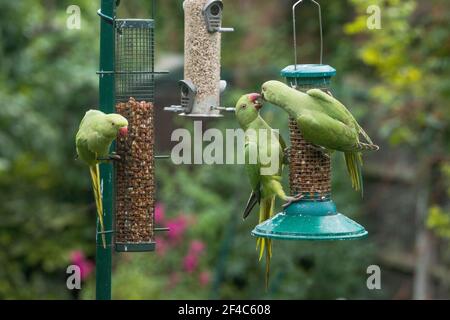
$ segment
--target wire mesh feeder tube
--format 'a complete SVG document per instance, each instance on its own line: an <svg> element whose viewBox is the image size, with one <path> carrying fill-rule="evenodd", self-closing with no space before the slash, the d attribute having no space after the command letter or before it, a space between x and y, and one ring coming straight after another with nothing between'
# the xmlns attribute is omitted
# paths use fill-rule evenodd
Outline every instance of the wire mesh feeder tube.
<svg viewBox="0 0 450 320"><path fill-rule="evenodd" d="M154 83L155 79L154 62L154 20L150 19L118 19L116 22L116 49L115 72L116 84L115 88L116 98L116 102L127 102L131 96L138 101L154 102Z"/></svg>
<svg viewBox="0 0 450 320"><path fill-rule="evenodd" d="M291 118L289 121L290 137L291 144L290 149L290 180L291 194L302 194L304 199L325 201L331 199L331 157L317 146L311 144L304 139L302 133L295 120ZM282 75L286 78L289 85L298 90L305 92L310 89L314 88L321 89L330 94L329 87L331 79L336 73L335 69L326 65L297 65L295 66L289 66L282 70Z"/></svg>
<svg viewBox="0 0 450 320"><path fill-rule="evenodd" d="M154 234L155 177L154 152L154 111L153 104L148 102L137 102L131 97L129 102L116 104L117 112L127 118L129 122L128 136L118 138L116 149L121 158L117 165L116 174L116 251L151 251L155 249Z"/></svg>
<svg viewBox="0 0 450 320"><path fill-rule="evenodd" d="M115 245L116 251L123 252L132 252L151 251L155 250L154 231L155 178L154 153L155 134L154 129L154 109L153 105L154 97L154 21L147 19L127 19L125 20L116 20L116 46L115 51L116 61L115 65L116 83L116 112L124 116L129 121L128 136L118 138L116 147L117 153L121 158L116 167L116 224Z"/></svg>
<svg viewBox="0 0 450 320"><path fill-rule="evenodd" d="M296 121L291 118L289 123L291 144L290 149L290 180L291 194L302 194L304 198L315 200L325 200L330 199L331 191L331 162L330 157L326 155L304 139Z"/></svg>

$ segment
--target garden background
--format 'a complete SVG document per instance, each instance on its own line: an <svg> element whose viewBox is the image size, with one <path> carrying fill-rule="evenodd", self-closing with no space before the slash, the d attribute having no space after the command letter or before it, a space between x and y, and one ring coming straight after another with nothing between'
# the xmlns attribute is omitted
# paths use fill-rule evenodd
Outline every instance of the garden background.
<svg viewBox="0 0 450 320"><path fill-rule="evenodd" d="M171 232L157 237L158 247L156 253L114 254L113 279L113 299L264 299L373 299L450 298L450 202L450 131L450 2L443 0L343 0L339 1L321 1L324 27L324 62L339 70L332 87L334 95L348 106L382 150L365 155L365 199L351 189L342 157L335 154L333 161L333 197L340 211L364 225L369 232L367 240L336 242L274 242L270 290L264 291L264 265L258 263L255 241L249 234L256 222L256 215L243 223L241 215L250 190L242 166L175 166L169 161L157 161L157 224L171 228ZM85 111L97 105L98 95L99 18L96 14L100 1L84 0L0 0L0 207L0 299L93 299L95 287L94 263L95 209L87 168L75 160L74 136ZM223 35L223 76L230 84L224 98L225 106L233 106L241 94L256 91L265 80L280 79L279 71L293 62L291 7L293 1L247 0L225 0L224 26L233 26L237 31ZM163 108L179 101L177 81L182 78L183 28L182 0L157 1L157 68L170 70L172 74L157 78L157 153L170 154L172 130L181 127L192 128L192 121L164 112ZM302 6L298 14L298 35L300 63L316 63L319 58L319 32L316 8L309 3ZM117 16L124 18L146 18L150 16L150 1L132 0L121 2ZM82 289L74 292L66 288L66 267L74 262L84 271ZM279 110L266 106L262 116L287 138L287 117ZM369 265L380 265L382 290L369 290L366 285ZM67 9L72 4L81 8L81 30L66 29ZM381 10L381 29L369 30L366 23L368 5L378 5ZM233 113L222 119L204 122L204 127L237 128Z"/></svg>

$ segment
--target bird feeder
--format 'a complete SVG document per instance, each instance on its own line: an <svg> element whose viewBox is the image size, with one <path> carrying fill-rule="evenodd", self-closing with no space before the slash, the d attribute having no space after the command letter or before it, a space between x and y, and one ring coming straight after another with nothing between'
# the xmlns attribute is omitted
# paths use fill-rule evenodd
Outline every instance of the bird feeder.
<svg viewBox="0 0 450 320"><path fill-rule="evenodd" d="M331 200L331 157L309 143L303 137L301 131L294 119L290 119L290 182L291 194L301 194L301 200L290 205L274 217L258 225L252 232L253 236L287 240L343 240L360 238L367 236L367 231L360 225L337 211L335 203ZM313 88L318 88L330 94L330 82L332 77L336 75L336 70L330 66L322 64L323 49L321 13L320 6L317 2L313 1L319 8L319 15L321 39L321 49L320 64L297 64L295 13L296 6L302 2L302 0L294 4L293 9L295 64L287 67L280 72L290 86L301 91L306 91Z"/></svg>
<svg viewBox="0 0 450 320"><path fill-rule="evenodd" d="M185 44L184 79L179 82L181 101L180 105L165 108L165 110L179 113L184 116L195 117L221 117L220 110L227 110L220 106L220 99L221 93L226 89L226 81L220 80L221 66L221 33L234 31L233 28L222 28L223 8L224 10L223 2L219 0L184 0L183 5L185 16Z"/></svg>
<svg viewBox="0 0 450 320"><path fill-rule="evenodd" d="M129 123L128 136L117 138L116 151L121 158L116 164L115 203L115 250L119 252L142 252L155 250L154 208L155 204L155 163L154 148L155 140L154 117L154 82L155 78L154 63L154 19L115 19L115 84L116 112L127 118Z"/></svg>

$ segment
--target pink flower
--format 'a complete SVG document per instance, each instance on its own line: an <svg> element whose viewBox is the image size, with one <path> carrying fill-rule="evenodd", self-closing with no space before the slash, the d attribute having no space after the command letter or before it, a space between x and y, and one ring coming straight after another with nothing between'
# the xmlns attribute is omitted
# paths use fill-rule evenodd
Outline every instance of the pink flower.
<svg viewBox="0 0 450 320"><path fill-rule="evenodd" d="M200 273L199 277L199 281L201 286L207 286L210 282L210 273L208 271L204 271Z"/></svg>
<svg viewBox="0 0 450 320"><path fill-rule="evenodd" d="M167 221L167 226L169 229L168 236L171 241L176 241L174 242L180 241L182 237L186 229L187 229L188 223L187 219L183 216L179 216L171 220Z"/></svg>
<svg viewBox="0 0 450 320"><path fill-rule="evenodd" d="M159 225L163 224L165 219L165 214L164 205L161 203L157 203L155 207L155 223Z"/></svg>
<svg viewBox="0 0 450 320"><path fill-rule="evenodd" d="M187 255L186 255L183 261L183 267L185 271L189 273L193 273L196 269L198 265L198 257L195 255L189 254Z"/></svg>
<svg viewBox="0 0 450 320"><path fill-rule="evenodd" d="M70 260L73 265L77 265L80 269L81 277L82 280L86 280L93 271L94 267L94 263L90 260L86 259L83 252L79 250L75 250L77 251L73 251L70 255Z"/></svg>
<svg viewBox="0 0 450 320"><path fill-rule="evenodd" d="M201 241L197 240L193 240L190 245L189 253L195 255L199 255L203 252L205 248L205 244Z"/></svg>
<svg viewBox="0 0 450 320"><path fill-rule="evenodd" d="M168 289L171 289L177 286L180 281L180 275L177 273L172 273L169 278L168 286L167 284Z"/></svg>

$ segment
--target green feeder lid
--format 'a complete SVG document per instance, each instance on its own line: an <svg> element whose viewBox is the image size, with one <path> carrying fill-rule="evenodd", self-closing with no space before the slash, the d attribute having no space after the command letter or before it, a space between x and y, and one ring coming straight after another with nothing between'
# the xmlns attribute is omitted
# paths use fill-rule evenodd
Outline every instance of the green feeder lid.
<svg viewBox="0 0 450 320"><path fill-rule="evenodd" d="M302 200L292 204L283 211L272 218L258 225L252 232L252 236L284 240L348 240L361 238L367 236L368 232L359 224L345 216L337 212L336 207L333 201L318 201Z"/></svg>
<svg viewBox="0 0 450 320"><path fill-rule="evenodd" d="M281 71L281 75L284 77L307 78L313 78L332 77L336 75L336 70L332 67L328 65L318 64L301 64L297 65L292 65L288 66Z"/></svg>
<svg viewBox="0 0 450 320"><path fill-rule="evenodd" d="M320 86L328 86L330 83L332 77L336 75L336 70L332 67L328 65L318 64L301 64L297 65L292 65L288 66L281 71L281 76L285 77L289 82L293 82L297 85Z"/></svg>

